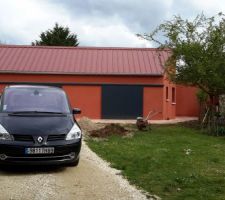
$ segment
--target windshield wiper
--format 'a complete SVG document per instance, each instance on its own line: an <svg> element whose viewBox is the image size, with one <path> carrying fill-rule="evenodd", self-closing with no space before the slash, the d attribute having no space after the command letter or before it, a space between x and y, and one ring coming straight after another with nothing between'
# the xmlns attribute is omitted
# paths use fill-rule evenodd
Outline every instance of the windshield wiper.
<svg viewBox="0 0 225 200"><path fill-rule="evenodd" d="M31 114L49 114L52 115L50 114L61 115L65 115L65 113L59 112L44 111L17 111L8 113L10 115L16 115Z"/></svg>

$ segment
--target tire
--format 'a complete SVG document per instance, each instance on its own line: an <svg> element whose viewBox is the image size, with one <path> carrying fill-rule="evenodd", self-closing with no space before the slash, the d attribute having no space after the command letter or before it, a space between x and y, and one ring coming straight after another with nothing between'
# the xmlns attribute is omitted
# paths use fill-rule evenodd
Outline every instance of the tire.
<svg viewBox="0 0 225 200"><path fill-rule="evenodd" d="M68 166L74 167L78 166L79 162L79 157L77 160L73 161L67 165L70 165Z"/></svg>

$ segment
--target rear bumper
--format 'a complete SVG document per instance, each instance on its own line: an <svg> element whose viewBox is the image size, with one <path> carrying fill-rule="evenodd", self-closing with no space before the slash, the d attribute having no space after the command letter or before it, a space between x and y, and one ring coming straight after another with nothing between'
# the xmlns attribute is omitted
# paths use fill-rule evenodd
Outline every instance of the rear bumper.
<svg viewBox="0 0 225 200"><path fill-rule="evenodd" d="M0 155L5 155L6 157L2 159L0 159L0 164L11 164L32 165L53 165L68 164L73 162L80 158L79 157L81 146L81 141L72 144L62 145L52 145L48 147L54 147L55 149L55 153L53 154L41 154L29 155L25 154L25 149L27 146L8 145L4 144L5 145L0 144ZM43 147L47 147L49 146L45 146Z"/></svg>

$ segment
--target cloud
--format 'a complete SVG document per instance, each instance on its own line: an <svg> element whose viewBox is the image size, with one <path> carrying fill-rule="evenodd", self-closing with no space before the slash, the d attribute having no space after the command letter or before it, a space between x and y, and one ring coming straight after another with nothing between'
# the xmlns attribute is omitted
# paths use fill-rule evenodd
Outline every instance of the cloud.
<svg viewBox="0 0 225 200"><path fill-rule="evenodd" d="M53 26L56 21L60 23L69 23L69 19L66 14L68 12L64 9L59 7L52 4L47 3L43 3L45 1L40 1L42 3L38 3L38 1L32 0L19 0L21 1L13 0L7 1L0 1L0 11L1 15L0 20L0 41L8 43L21 43L30 44L33 40L37 38L41 31L43 31Z"/></svg>
<svg viewBox="0 0 225 200"><path fill-rule="evenodd" d="M110 19L110 16L107 21L105 18L93 18L87 15L72 15L71 12L68 12L68 8L59 4L55 4L51 1L37 0L9 0L0 2L0 11L1 15L0 20L0 41L4 43L15 44L29 44L33 41L38 38L41 32L53 27L54 23L57 22L62 25L67 26L74 32L77 33L81 45L88 46L121 46L138 47L149 46L150 42L142 41L136 37L134 32L127 27L116 15Z"/></svg>
<svg viewBox="0 0 225 200"><path fill-rule="evenodd" d="M139 38L125 26L121 23L114 24L110 25L99 25L95 23L88 23L90 24L84 23L76 23L77 26L78 24L78 37L80 34L80 43L85 46L85 45L89 46L90 44L93 46L104 46L125 47L149 47L151 46L150 42L148 42Z"/></svg>
<svg viewBox="0 0 225 200"><path fill-rule="evenodd" d="M192 7L194 7L198 9L199 10L200 10L209 15L214 15L220 12L225 10L225 2L221 0L199 0L197 1L193 0L189 3L191 3Z"/></svg>
<svg viewBox="0 0 225 200"><path fill-rule="evenodd" d="M153 45L150 42L141 40L134 35L137 33L144 33L153 31L157 26L165 20L170 20L173 15L180 15L185 18L192 18L203 11L205 13L210 16L215 14L225 9L225 3L221 0L172 0L112 0L110 1L100 0L27 0L9 0L5 1L0 1L0 41L13 44L31 44L31 42L39 38L41 32L53 27L56 22L64 26L68 26L72 32L77 33L81 46L113 46L136 47L148 47Z"/></svg>
<svg viewBox="0 0 225 200"><path fill-rule="evenodd" d="M81 19L88 18L90 21L95 20L101 21L104 19L109 25L112 23L111 19L117 17L117 19L125 25L131 30L136 31L141 31L157 26L158 22L163 20L167 15L173 2L173 0L129 0L112 0L106 3L106 0L85 0L87 1L79 0L74 1L72 0L63 0L65 1L57 0L51 0L51 2L54 2L66 8L72 17L73 16L76 20L76 17L83 18Z"/></svg>

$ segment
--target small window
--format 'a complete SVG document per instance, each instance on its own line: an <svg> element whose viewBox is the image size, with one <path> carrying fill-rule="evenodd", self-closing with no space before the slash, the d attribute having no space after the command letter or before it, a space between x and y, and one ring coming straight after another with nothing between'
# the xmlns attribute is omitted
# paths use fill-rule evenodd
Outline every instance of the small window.
<svg viewBox="0 0 225 200"><path fill-rule="evenodd" d="M170 99L169 98L168 91L168 87L166 87L166 100Z"/></svg>
<svg viewBox="0 0 225 200"><path fill-rule="evenodd" d="M176 103L176 99L175 88L173 86L172 91L172 103Z"/></svg>

